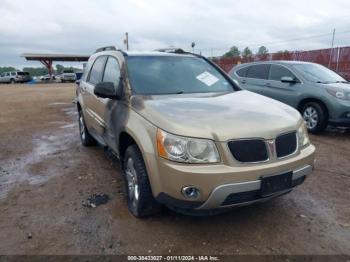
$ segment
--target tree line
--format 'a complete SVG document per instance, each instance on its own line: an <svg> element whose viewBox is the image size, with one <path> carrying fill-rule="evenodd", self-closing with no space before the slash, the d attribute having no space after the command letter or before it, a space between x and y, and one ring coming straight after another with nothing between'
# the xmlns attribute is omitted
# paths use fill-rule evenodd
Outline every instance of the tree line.
<svg viewBox="0 0 350 262"><path fill-rule="evenodd" d="M241 52L237 46L232 46L229 51L225 53L222 57L227 58L251 58L254 54L252 50L248 47L245 47ZM260 46L256 54L260 56L267 55L269 51L268 50L265 46Z"/></svg>
<svg viewBox="0 0 350 262"><path fill-rule="evenodd" d="M262 57L266 57L269 53L268 49L264 46L260 46L255 54L253 52L249 47L245 47L241 52L237 46L234 46L230 48L230 50L223 55L222 54L222 58L239 58L248 59L253 57L254 56ZM283 55L286 57L288 57L291 53L290 51L286 50L281 50L273 54L278 55Z"/></svg>
<svg viewBox="0 0 350 262"><path fill-rule="evenodd" d="M47 75L48 73L48 71L46 67L25 67L21 70L27 72L32 76L38 76ZM65 67L59 64L57 64L52 72L56 75L62 74L64 70L73 70L74 72L79 71L81 71L82 70L74 67ZM0 74L4 72L21 71L13 67L9 67L5 66L6 67L0 67Z"/></svg>

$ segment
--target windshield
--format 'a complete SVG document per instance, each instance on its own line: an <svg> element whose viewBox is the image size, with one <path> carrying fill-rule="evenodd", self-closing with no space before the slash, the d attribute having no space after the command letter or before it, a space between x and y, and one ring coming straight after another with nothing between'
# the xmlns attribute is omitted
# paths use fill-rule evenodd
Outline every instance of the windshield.
<svg viewBox="0 0 350 262"><path fill-rule="evenodd" d="M330 83L341 82L345 82L347 81L336 73L321 65L317 64L296 64L292 66L299 71L304 77L306 80L317 83Z"/></svg>
<svg viewBox="0 0 350 262"><path fill-rule="evenodd" d="M168 94L195 93L224 92L233 92L233 87L220 72L202 58L179 56L129 56L127 59L127 65L129 77L134 93L147 95Z"/></svg>

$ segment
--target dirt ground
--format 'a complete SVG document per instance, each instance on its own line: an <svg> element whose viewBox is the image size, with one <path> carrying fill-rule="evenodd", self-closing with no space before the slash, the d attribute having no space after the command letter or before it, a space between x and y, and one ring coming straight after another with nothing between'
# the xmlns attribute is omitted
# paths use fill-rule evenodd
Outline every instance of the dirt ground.
<svg viewBox="0 0 350 262"><path fill-rule="evenodd" d="M317 164L313 175L302 185L289 194L265 203L236 209L224 214L208 217L193 217L181 215L165 209L160 216L147 219L136 219L128 212L118 163L102 147L86 148L82 147L79 139L75 108L72 103L75 93L74 84L52 84L24 85L0 85L0 254L142 254L146 255L161 254L165 255L186 254L350 254L350 131L343 129L332 129L319 136L312 136L311 140L317 146ZM81 203L94 193L107 193L111 199L107 204L92 208L83 207Z"/></svg>

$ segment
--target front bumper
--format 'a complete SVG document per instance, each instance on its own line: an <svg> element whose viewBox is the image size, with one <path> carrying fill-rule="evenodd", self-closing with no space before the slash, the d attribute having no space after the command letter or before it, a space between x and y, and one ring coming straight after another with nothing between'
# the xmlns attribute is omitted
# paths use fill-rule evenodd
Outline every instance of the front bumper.
<svg viewBox="0 0 350 262"><path fill-rule="evenodd" d="M292 188L277 192L269 197L260 197L261 180L256 180L247 182L230 184L223 185L215 188L210 195L207 201L206 201L200 206L195 209L202 210L220 208L225 208L240 205L244 205L266 200L283 194L291 190ZM292 187L296 186L302 183L305 179L311 173L313 169L311 165L307 165L303 167L293 171L292 182L293 180Z"/></svg>
<svg viewBox="0 0 350 262"><path fill-rule="evenodd" d="M337 126L350 127L350 118L347 116L350 112L350 102L349 100L345 100L335 99L334 101L333 99L329 105L329 119L328 121L330 125Z"/></svg>
<svg viewBox="0 0 350 262"><path fill-rule="evenodd" d="M281 174L289 172L293 172L293 183L289 191L295 186L302 183L307 175L311 172L314 164L315 154L315 148L312 144L299 151L296 155L277 161L258 164L249 164L238 166L230 166L222 164L214 165L185 165L161 159L151 163L157 163L161 175L156 181L158 186L152 188L155 198L160 202L170 207L181 209L203 210L214 209L220 209L223 207L246 204L252 202L261 201L269 199L261 197L260 190L261 177ZM182 194L182 188L188 186L194 186L198 188L200 192L200 196L195 199L190 199ZM271 197L282 194L287 192L278 192Z"/></svg>

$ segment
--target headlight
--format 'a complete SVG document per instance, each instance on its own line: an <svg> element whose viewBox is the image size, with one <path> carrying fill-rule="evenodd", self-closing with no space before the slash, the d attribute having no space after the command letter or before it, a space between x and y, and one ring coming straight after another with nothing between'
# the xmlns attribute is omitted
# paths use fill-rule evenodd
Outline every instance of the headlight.
<svg viewBox="0 0 350 262"><path fill-rule="evenodd" d="M200 139L184 137L173 135L159 129L157 131L157 147L159 156L169 160L181 162L192 163L216 163L220 161L220 158L216 147L213 141L205 139Z"/></svg>
<svg viewBox="0 0 350 262"><path fill-rule="evenodd" d="M329 94L339 99L346 100L350 100L350 93L346 93L344 90L334 87L327 87L326 89Z"/></svg>
<svg viewBox="0 0 350 262"><path fill-rule="evenodd" d="M302 123L298 130L297 134L298 136L299 148L302 148L308 145L310 142L308 135L308 132L306 126L304 122L302 122Z"/></svg>

